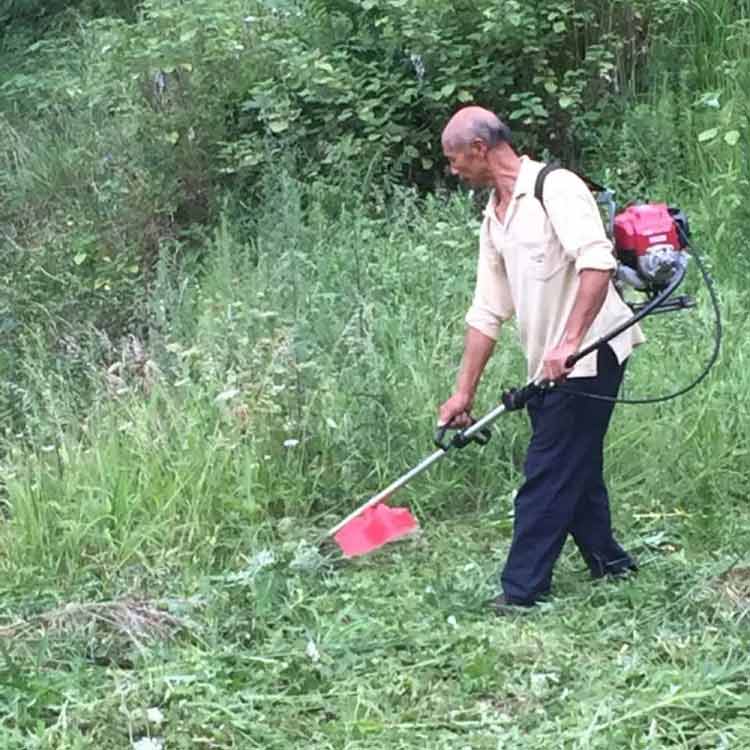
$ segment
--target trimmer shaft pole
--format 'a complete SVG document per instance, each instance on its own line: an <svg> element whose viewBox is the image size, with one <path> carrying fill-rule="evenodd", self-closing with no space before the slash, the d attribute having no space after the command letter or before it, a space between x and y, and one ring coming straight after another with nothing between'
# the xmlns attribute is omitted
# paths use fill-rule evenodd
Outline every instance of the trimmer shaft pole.
<svg viewBox="0 0 750 750"><path fill-rule="evenodd" d="M327 536L333 536L345 525L368 508L382 502L417 476L422 473L445 455L450 446L448 448L437 450L386 488L371 498L365 503L355 510L329 531ZM463 436L467 439L496 420L506 409L504 405L500 405L476 422L470 427L463 431Z"/></svg>

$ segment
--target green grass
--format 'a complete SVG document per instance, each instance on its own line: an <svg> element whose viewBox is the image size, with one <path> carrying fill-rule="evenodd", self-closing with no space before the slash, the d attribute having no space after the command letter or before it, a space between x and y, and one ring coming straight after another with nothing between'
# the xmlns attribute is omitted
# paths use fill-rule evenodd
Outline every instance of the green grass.
<svg viewBox="0 0 750 750"><path fill-rule="evenodd" d="M278 189L284 197L258 219L255 242L241 242L230 218L217 230L201 282L162 290L169 335L155 333L144 356L124 350L117 370L89 367L94 398L86 414L55 391L56 374L38 372L38 389L46 395L24 440L9 446L3 470L7 519L0 529L3 725L9 748L127 748L151 732L169 747L360 748L469 747L590 748L743 747L750 734L746 702L746 616L750 593L745 571L750 537L745 488L748 471L747 314L743 293L716 268L728 335L719 367L697 391L667 405L619 408L610 433L607 462L619 536L644 564L638 579L616 584L590 584L572 550L559 564L552 601L521 620L495 620L482 605L497 589L496 577L511 536L511 503L529 430L522 414L500 419L491 445L450 456L396 497L419 514L425 533L360 561L345 563L328 547L320 557L314 545L335 521L430 452L436 405L452 387L474 262L476 221L470 201L461 197L418 202L408 195L384 217L330 216L306 198L303 186L285 180ZM696 311L647 322L649 344L635 356L626 383L627 396L657 395L679 387L699 372L711 349L711 312L693 268L688 285L701 301ZM524 367L509 330L485 378L476 413L493 407L502 385L522 384ZM178 618L176 631L117 615L143 601ZM159 708L165 721L157 727L145 719L147 709ZM696 203L689 215L707 218L708 203Z"/></svg>
<svg viewBox="0 0 750 750"><path fill-rule="evenodd" d="M711 551L688 540L695 516L675 507L654 512L617 503L617 524L644 566L636 579L615 583L590 583L571 549L558 566L555 600L530 614L496 620L486 609L511 525L506 501L481 514L456 513L449 521L425 520L422 534L358 561L342 563L327 550L321 555L312 544L323 527L309 528L302 519L256 530L257 536L221 575L197 577L183 574L171 579L130 569L104 592L99 582L68 592L49 585L37 594L3 589L3 610L31 624L6 642L1 693L8 709L3 725L7 748L126 748L145 735L164 739L165 747L280 748L493 748L511 745L523 748L742 748L750 739L747 705L747 616L750 605L750 573L721 550L724 535ZM101 619L44 616L65 602L116 601L125 594L147 600L179 620L179 628L168 640L135 634ZM145 712L157 708L164 723L148 723ZM716 529L730 537L732 523Z"/></svg>
<svg viewBox="0 0 750 750"><path fill-rule="evenodd" d="M182 298L164 312L170 332L155 331L141 355L126 351L109 369L91 363L85 373L94 396L86 413L65 397L64 382L56 371L37 373L28 416L31 428L23 441L8 441L5 483L9 520L0 530L0 569L11 569L19 561L74 578L89 566L112 574L130 562L170 556L179 561L219 564L244 541L243 529L269 517L344 510L414 464L430 446L437 405L450 393L461 349L462 317L471 294L477 225L470 202L460 198L420 203L408 196L386 218L328 217L314 209L302 210L298 186L288 185L279 209L271 208L253 243L244 245L225 221L208 251L212 260L200 280L182 283ZM742 398L747 340L743 299L729 284L719 284L719 291L730 328L737 334L726 341L720 365L700 388L681 400L656 406L627 408L612 433L613 472L635 499L659 487L666 501L697 496L710 505L735 494L748 457L747 406ZM701 302L697 310L647 323L649 343L630 366L625 389L631 397L664 395L689 383L702 369L712 348L712 313L694 268L689 283ZM450 469L441 466L419 490L407 490L409 500L428 513L452 513L453 498L477 511L517 486L527 430L525 418L500 423L497 440L484 465L464 460ZM513 328L504 334L475 406L478 415L496 404L503 388L526 382Z"/></svg>
<svg viewBox="0 0 750 750"><path fill-rule="evenodd" d="M640 92L589 159L618 189L618 197L662 199L683 206L715 280L726 330L719 363L698 390L657 406L618 408L609 435L606 460L618 538L641 562L641 573L628 581L591 583L571 545L558 563L552 600L522 618L496 619L487 610L512 533L512 495L518 486L529 425L521 413L499 419L490 445L450 455L394 498L419 516L423 533L358 561L344 561L322 536L336 521L429 453L437 406L450 393L460 356L464 313L472 291L479 211L467 194L419 196L409 189L362 185L357 164L324 182L291 175L285 163L256 188L258 200L228 194L217 225L179 235L188 225L173 222L173 143L137 139L138 117L59 109L24 125L12 114L2 118L0 238L6 251L0 298L0 742L1 750L146 750L149 736L166 748L364 748L715 749L750 747L748 624L750 605L750 518L747 511L750 329L746 285L747 115L744 102L747 38L740 5L706 0L672 21L664 58L654 50L650 91ZM655 396L679 389L700 372L711 350L714 320L694 263L685 287L699 299L696 310L646 321L647 343L628 366L625 396ZM495 406L503 387L523 385L525 371L512 327L504 333L477 398L477 415ZM148 273L127 270L146 228L162 252ZM74 77L75 48L53 68L62 81ZM95 78L97 47L89 43L81 67ZM39 76L33 82L40 92L54 79ZM98 81L98 97L112 82Z"/></svg>

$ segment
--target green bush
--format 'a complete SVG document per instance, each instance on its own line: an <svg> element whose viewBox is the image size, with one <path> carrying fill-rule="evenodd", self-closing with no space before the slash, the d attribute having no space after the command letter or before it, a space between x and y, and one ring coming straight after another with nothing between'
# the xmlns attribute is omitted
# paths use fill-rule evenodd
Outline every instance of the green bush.
<svg viewBox="0 0 750 750"><path fill-rule="evenodd" d="M88 16L119 15L126 17L133 17L138 0L78 0L72 3L61 0L0 0L0 22L26 27L28 31L37 34L46 32L55 21L59 21L61 16L73 12Z"/></svg>
<svg viewBox="0 0 750 750"><path fill-rule="evenodd" d="M83 34L93 52L85 87L56 80L48 72L31 81L27 75L5 86L9 96L38 88L37 106L104 107L112 114L138 117L142 137L172 144L177 165L189 163L214 175L237 174L251 190L260 173L273 166L280 152L295 152L306 175L326 173L334 163L353 162L382 175L433 185L442 172L438 133L443 122L461 104L476 102L495 109L519 130L519 142L534 153L549 150L571 161L595 141L596 129L621 106L615 97L634 86L646 63L645 35L676 2L669 0L636 3L598 2L582 8L572 0L541 0L533 5L510 0L503 4L355 0L318 0L280 5L202 0L188 4L167 0L148 0L142 4L138 23L96 22L85 25Z"/></svg>
<svg viewBox="0 0 750 750"><path fill-rule="evenodd" d="M160 272L183 287L185 267L211 269L217 243L209 241L227 187L244 215L233 222L254 249L249 263L260 259L259 243L284 247L292 221L271 219L265 204L292 200L267 188L277 173L288 172L307 185L298 200L329 216L383 216L403 179L431 187L441 181L440 126L455 108L472 100L494 108L518 129L521 146L537 154L549 150L573 162L583 150L590 164L605 165L622 198L652 197L700 203L721 194L724 199L711 216L728 267L737 265L742 187L746 182L747 119L739 97L695 87L698 72L649 68L651 45L681 50L698 31L673 11L683 6L678 0L599 1L582 6L571 1L453 3L356 0L315 0L287 3L146 0L134 22L115 17L84 21L71 37L50 35L31 44L21 63L0 83L0 191L0 226L8 260L0 274L7 293L0 301L3 385L1 415L28 413L27 404L45 401L32 372L17 366L34 341L60 374L87 390L84 362L93 351L110 367L128 334L142 340L169 331L175 320L162 312ZM730 5L723 5L716 24L731 33L718 54L735 71L726 91L738 92L745 75L746 26ZM701 165L698 179L686 177L685 164Z"/></svg>

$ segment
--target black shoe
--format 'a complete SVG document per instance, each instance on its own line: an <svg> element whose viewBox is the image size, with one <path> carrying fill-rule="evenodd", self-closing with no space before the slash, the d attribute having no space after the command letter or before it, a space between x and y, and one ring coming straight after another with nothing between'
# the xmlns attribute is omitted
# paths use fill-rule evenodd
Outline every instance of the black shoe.
<svg viewBox="0 0 750 750"><path fill-rule="evenodd" d="M599 579L606 578L612 580L619 580L631 577L638 572L638 567L635 561L628 557L624 559L616 560L606 563L599 561L594 566L590 568L591 572L592 578Z"/></svg>
<svg viewBox="0 0 750 750"><path fill-rule="evenodd" d="M526 614L535 607L535 602L531 602L525 603L507 599L502 593L490 602L490 606L496 616L513 616Z"/></svg>

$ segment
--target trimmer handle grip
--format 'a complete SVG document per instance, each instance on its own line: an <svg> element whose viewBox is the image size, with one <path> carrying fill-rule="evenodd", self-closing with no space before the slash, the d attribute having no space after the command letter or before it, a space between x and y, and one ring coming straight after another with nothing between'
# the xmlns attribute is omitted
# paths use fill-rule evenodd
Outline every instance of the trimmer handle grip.
<svg viewBox="0 0 750 750"><path fill-rule="evenodd" d="M447 439L447 432L452 429L457 429L449 422L438 427L435 433L434 442L437 447L445 451L451 448L463 448L471 442L475 442L482 446L486 445L491 438L492 434L489 428L487 427L481 429L469 437L464 436L464 430L459 430L449 439ZM475 419L470 417L472 425L476 423Z"/></svg>
<svg viewBox="0 0 750 750"><path fill-rule="evenodd" d="M542 390L544 386L533 383L530 383L521 388L512 388L502 393L501 398L502 403L508 412L523 409L531 398Z"/></svg>

